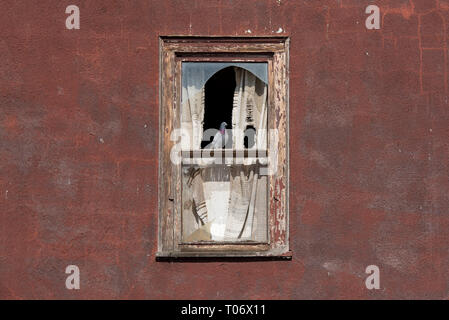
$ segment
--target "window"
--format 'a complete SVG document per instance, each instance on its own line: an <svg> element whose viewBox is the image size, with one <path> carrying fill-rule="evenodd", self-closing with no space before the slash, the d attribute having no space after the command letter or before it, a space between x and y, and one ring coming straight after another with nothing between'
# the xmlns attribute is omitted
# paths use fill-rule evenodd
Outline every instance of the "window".
<svg viewBox="0 0 449 320"><path fill-rule="evenodd" d="M289 257L288 236L288 79L288 39L279 37L261 38L233 38L161 37L161 65L160 126L164 129L160 137L159 204L159 232L158 257L247 256Z"/></svg>

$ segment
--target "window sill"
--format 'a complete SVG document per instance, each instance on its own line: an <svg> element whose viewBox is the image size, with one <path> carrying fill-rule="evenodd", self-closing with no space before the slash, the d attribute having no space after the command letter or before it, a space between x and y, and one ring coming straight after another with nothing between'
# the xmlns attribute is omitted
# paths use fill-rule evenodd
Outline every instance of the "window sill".
<svg viewBox="0 0 449 320"><path fill-rule="evenodd" d="M201 262L205 261L210 262L236 262L259 261L292 261L292 252L290 251L280 254L275 254L268 252L231 252L227 251L225 252L160 252L156 253L156 261L161 262Z"/></svg>

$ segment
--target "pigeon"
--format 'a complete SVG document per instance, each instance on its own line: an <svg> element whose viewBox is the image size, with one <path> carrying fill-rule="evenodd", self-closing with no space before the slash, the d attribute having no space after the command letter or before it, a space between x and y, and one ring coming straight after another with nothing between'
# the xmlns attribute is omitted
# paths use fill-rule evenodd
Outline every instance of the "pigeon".
<svg viewBox="0 0 449 320"><path fill-rule="evenodd" d="M229 138L226 128L228 124L226 122L222 122L219 130L215 135L213 141L205 148L210 149L220 149L227 145Z"/></svg>

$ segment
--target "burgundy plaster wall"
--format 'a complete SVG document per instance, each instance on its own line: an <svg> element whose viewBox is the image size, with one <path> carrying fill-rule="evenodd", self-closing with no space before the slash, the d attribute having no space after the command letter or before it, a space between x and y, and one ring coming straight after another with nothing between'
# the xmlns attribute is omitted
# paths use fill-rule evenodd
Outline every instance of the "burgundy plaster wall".
<svg viewBox="0 0 449 320"><path fill-rule="evenodd" d="M449 298L449 192L448 169L449 144L448 65L449 0L316 0L124 1L98 0L28 1L1 1L0 7L0 298L136 298L140 299L191 298L233 299L280 298L432 298ZM155 262L157 240L159 76L158 35L279 35L291 36L290 67L290 230L293 261L184 263ZM365 27L365 6L375 3L381 8L382 29L367 31ZM73 263L81 268L81 291L70 291L65 288L65 267ZM381 290L366 290L364 269L372 263L381 269ZM81 9L81 30L65 29L65 8L74 3Z"/></svg>

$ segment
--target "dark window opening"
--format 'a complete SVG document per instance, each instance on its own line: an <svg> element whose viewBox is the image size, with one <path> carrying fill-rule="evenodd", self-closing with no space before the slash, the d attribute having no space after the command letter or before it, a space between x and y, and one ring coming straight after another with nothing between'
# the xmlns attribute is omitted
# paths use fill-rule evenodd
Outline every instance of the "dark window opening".
<svg viewBox="0 0 449 320"><path fill-rule="evenodd" d="M205 85L205 110L203 127L204 131L208 129L219 129L222 122L227 122L227 130L232 129L232 114L234 94L236 86L234 67L228 67L219 71L208 80ZM201 147L202 149L212 142L213 137L208 141L201 141ZM231 136L226 145L226 149L232 147L232 138ZM228 131L230 135L232 131Z"/></svg>
<svg viewBox="0 0 449 320"><path fill-rule="evenodd" d="M256 130L254 126L250 125L246 127L244 134L244 146L246 149L253 148L255 144L255 142Z"/></svg>

